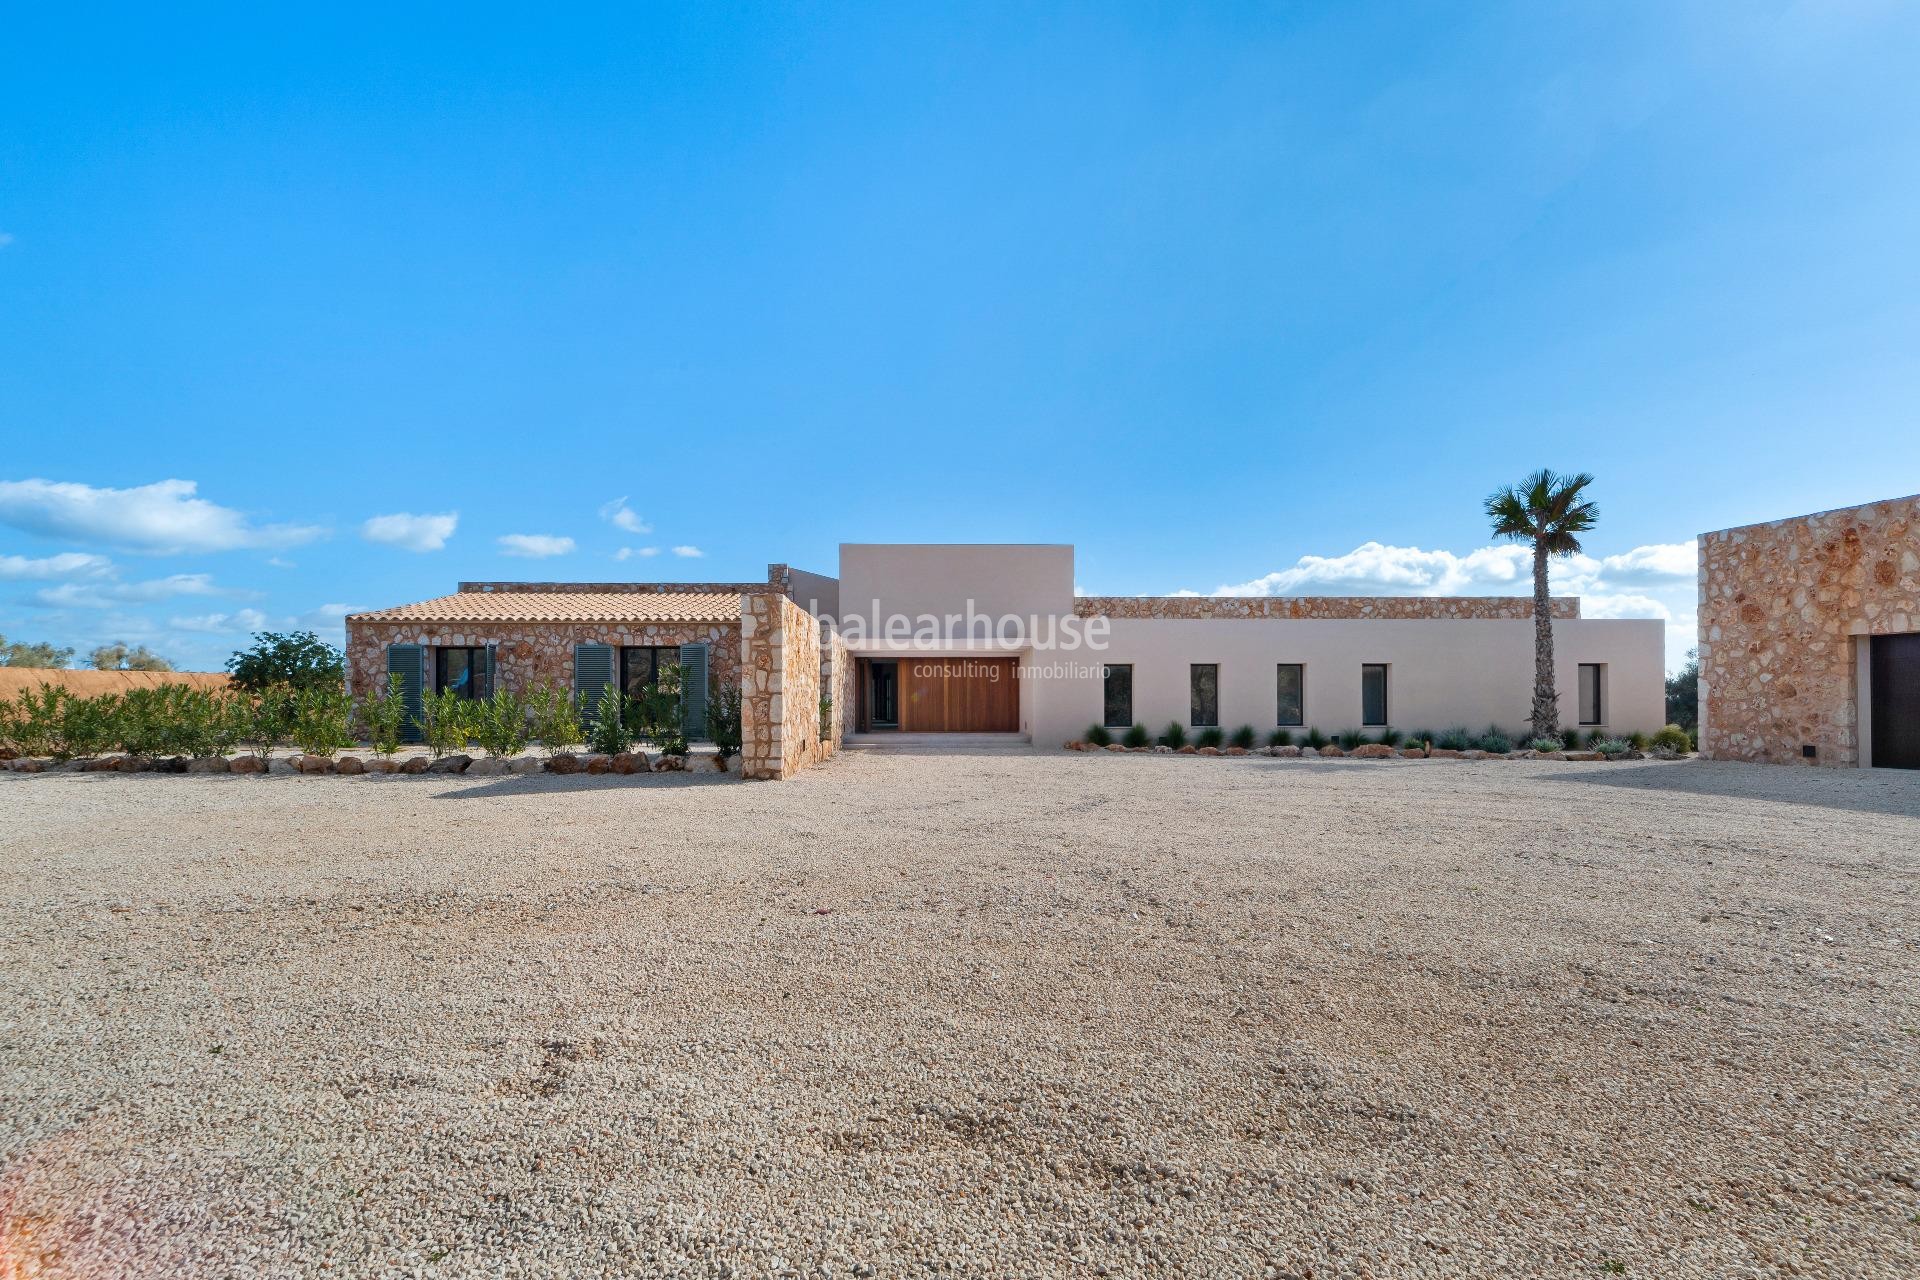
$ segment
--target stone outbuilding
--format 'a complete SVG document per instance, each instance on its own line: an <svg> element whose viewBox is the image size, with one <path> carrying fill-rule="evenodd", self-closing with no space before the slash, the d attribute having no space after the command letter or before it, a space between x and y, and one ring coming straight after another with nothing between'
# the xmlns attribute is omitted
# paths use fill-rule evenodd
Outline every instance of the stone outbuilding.
<svg viewBox="0 0 1920 1280"><path fill-rule="evenodd" d="M1702 754L1710 758L1818 765L1920 768L1920 495L1706 533L1699 541L1700 738Z"/></svg>

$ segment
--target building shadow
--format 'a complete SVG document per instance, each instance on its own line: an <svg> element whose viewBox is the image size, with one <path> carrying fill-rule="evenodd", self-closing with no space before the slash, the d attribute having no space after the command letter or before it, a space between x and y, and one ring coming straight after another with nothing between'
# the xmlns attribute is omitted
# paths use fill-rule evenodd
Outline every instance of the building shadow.
<svg viewBox="0 0 1920 1280"><path fill-rule="evenodd" d="M465 801L597 791L639 791L737 785L745 781L736 771L724 773L685 773L534 775L511 775L479 779L464 779L464 775L444 775L446 781L465 781L472 784L434 794L433 799L445 801Z"/></svg>
<svg viewBox="0 0 1920 1280"><path fill-rule="evenodd" d="M1551 782L1579 786L1609 787L1629 791L1693 795L1710 798L1748 800L1920 818L1920 771L1802 767L1722 761L1690 760L1636 765L1564 765L1550 771L1538 770L1532 775Z"/></svg>

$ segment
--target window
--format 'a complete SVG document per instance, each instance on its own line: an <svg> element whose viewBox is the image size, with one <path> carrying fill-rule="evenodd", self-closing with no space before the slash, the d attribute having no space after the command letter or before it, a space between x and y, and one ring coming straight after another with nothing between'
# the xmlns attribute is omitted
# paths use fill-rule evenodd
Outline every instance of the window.
<svg viewBox="0 0 1920 1280"><path fill-rule="evenodd" d="M491 666L487 649L483 647L440 647L435 652L435 688L441 692L451 691L465 698L483 700L491 697Z"/></svg>
<svg viewBox="0 0 1920 1280"><path fill-rule="evenodd" d="M1194 727L1216 727L1218 723L1218 664L1192 664L1190 679L1191 691L1190 724Z"/></svg>
<svg viewBox="0 0 1920 1280"><path fill-rule="evenodd" d="M1133 725L1132 695L1132 664L1115 664L1104 666L1104 699L1103 726L1110 728L1125 728Z"/></svg>
<svg viewBox="0 0 1920 1280"><path fill-rule="evenodd" d="M679 650L677 646L623 647L620 652L620 675L622 692L629 697L634 697L657 684L663 673L679 665Z"/></svg>
<svg viewBox="0 0 1920 1280"><path fill-rule="evenodd" d="M1277 709L1276 724L1280 726L1300 726L1304 724L1304 666L1300 664L1282 664L1277 665Z"/></svg>
<svg viewBox="0 0 1920 1280"><path fill-rule="evenodd" d="M1604 664L1580 664L1578 670L1578 696L1579 722L1582 726L1604 724Z"/></svg>
<svg viewBox="0 0 1920 1280"><path fill-rule="evenodd" d="M1384 726L1388 724L1388 666L1384 664L1362 664L1362 726Z"/></svg>

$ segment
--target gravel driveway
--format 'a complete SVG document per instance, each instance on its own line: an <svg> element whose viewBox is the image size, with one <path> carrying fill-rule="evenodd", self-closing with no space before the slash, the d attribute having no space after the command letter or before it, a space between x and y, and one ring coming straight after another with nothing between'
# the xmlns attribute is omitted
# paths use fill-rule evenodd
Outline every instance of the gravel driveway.
<svg viewBox="0 0 1920 1280"><path fill-rule="evenodd" d="M1049 754L852 754L778 786L719 777L426 779L5 775L0 790L0 1276L803 1276L1916 1276L1920 1251L1920 776L1694 763L1310 762Z"/></svg>

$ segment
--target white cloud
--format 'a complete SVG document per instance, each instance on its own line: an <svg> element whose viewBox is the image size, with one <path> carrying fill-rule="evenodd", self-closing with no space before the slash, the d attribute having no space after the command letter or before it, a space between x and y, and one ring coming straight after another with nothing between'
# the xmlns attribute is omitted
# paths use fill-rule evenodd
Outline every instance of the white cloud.
<svg viewBox="0 0 1920 1280"><path fill-rule="evenodd" d="M1292 566L1243 583L1222 585L1213 594L1235 596L1326 594L1439 596L1524 594L1532 589L1531 548L1519 543L1486 546L1464 554L1368 542L1340 556L1303 556ZM1583 554L1553 559L1549 567L1555 593L1611 594L1628 587L1674 586L1694 581L1696 544L1651 544L1599 559Z"/></svg>
<svg viewBox="0 0 1920 1280"><path fill-rule="evenodd" d="M110 576L113 571L112 562L103 556L70 552L42 558L30 558L14 555L0 555L0 581L44 580L57 578Z"/></svg>
<svg viewBox="0 0 1920 1280"><path fill-rule="evenodd" d="M1622 554L1604 557L1600 562L1600 576L1610 586L1645 585L1697 580L1698 560L1697 542L1691 540L1685 543L1644 545Z"/></svg>
<svg viewBox="0 0 1920 1280"><path fill-rule="evenodd" d="M686 545L677 545L672 548L673 555L685 558L701 558L705 554L698 546Z"/></svg>
<svg viewBox="0 0 1920 1280"><path fill-rule="evenodd" d="M363 539L416 552L436 551L443 548L448 538L454 533L458 523L458 512L440 514L397 513L372 517L363 524L361 532Z"/></svg>
<svg viewBox="0 0 1920 1280"><path fill-rule="evenodd" d="M243 513L197 498L195 481L172 479L126 489L99 488L83 484L32 479L0 482L0 522L31 533L119 547L138 552L166 554L287 546L311 541L327 533L321 526L252 525Z"/></svg>
<svg viewBox="0 0 1920 1280"><path fill-rule="evenodd" d="M237 634L257 632L265 629L268 619L260 610L244 608L230 613L213 613L202 615L172 618L169 625L176 629L209 634Z"/></svg>
<svg viewBox="0 0 1920 1280"><path fill-rule="evenodd" d="M615 553L614 558L618 561L625 561L635 557L646 558L657 556L660 548L653 546L644 547L622 547Z"/></svg>
<svg viewBox="0 0 1920 1280"><path fill-rule="evenodd" d="M272 567L283 569L292 569L297 567L295 563L278 556L267 557L265 563Z"/></svg>
<svg viewBox="0 0 1920 1280"><path fill-rule="evenodd" d="M109 582L76 582L39 590L34 597L39 604L57 608L105 609L128 603L146 603L186 596L231 596L244 593L218 587L208 573L170 575L164 578L131 583Z"/></svg>
<svg viewBox="0 0 1920 1280"><path fill-rule="evenodd" d="M575 541L572 537L538 534L508 534L497 539L504 555L528 558L545 558L571 553L575 548Z"/></svg>
<svg viewBox="0 0 1920 1280"><path fill-rule="evenodd" d="M1671 608L1663 602L1643 594L1616 594L1598 593L1582 595L1581 600L1581 615L1586 618L1648 618L1671 619L1673 615Z"/></svg>
<svg viewBox="0 0 1920 1280"><path fill-rule="evenodd" d="M638 534L646 534L653 531L653 526L644 520L627 505L627 498L624 496L603 505L599 510L600 517L611 522L618 528L627 532Z"/></svg>

